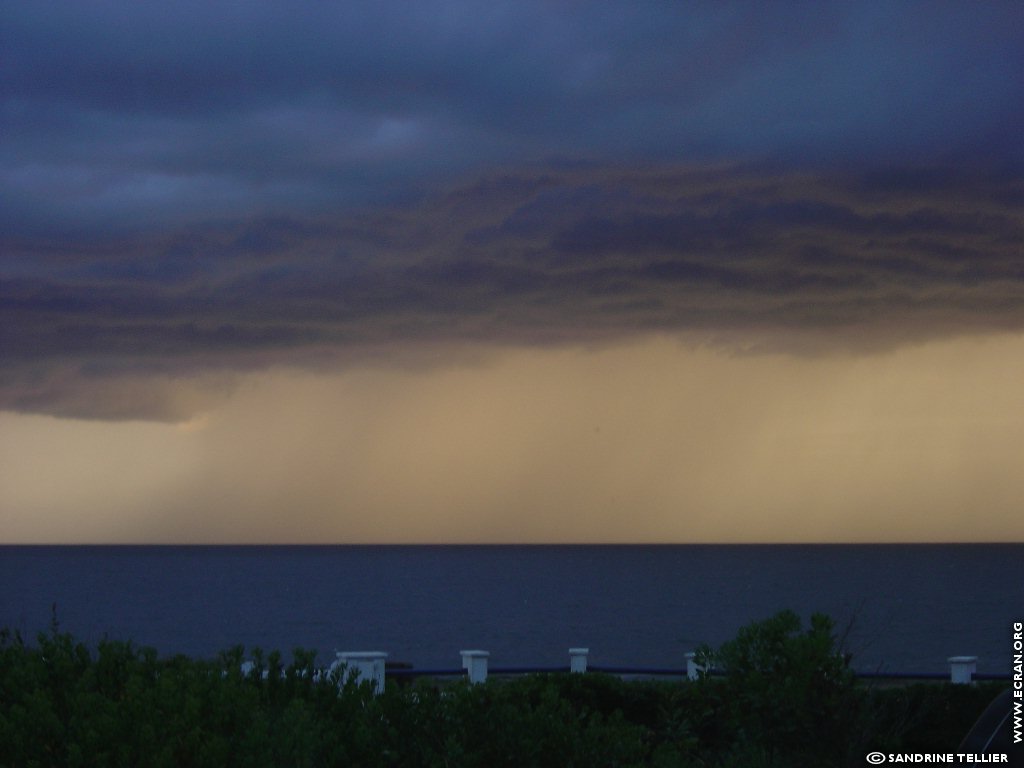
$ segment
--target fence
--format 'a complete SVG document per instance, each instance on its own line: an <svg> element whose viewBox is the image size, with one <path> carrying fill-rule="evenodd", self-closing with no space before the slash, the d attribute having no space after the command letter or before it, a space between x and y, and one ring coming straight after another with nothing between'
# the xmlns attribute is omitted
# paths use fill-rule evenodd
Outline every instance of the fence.
<svg viewBox="0 0 1024 768"><path fill-rule="evenodd" d="M599 672L622 676L655 677L677 677L695 680L703 674L714 675L722 674L719 670L702 668L697 661L695 652L686 654L686 666L682 668L660 668L588 665L589 648L569 648L569 666L543 667L501 667L489 668L489 651L475 649L461 651L462 665L458 668L428 669L388 669L386 663L387 653L380 651L350 652L338 653L337 658L328 670L332 672L343 666L359 679L371 681L377 694L384 690L385 675L400 679L420 677L467 677L471 684L484 683L489 675L505 676L522 674L566 672L571 673ZM953 684L967 684L981 680L1010 680L1008 675L977 674L977 656L954 656L948 658L949 671L945 673L899 673L881 672L856 674L857 678L887 680L947 680Z"/></svg>

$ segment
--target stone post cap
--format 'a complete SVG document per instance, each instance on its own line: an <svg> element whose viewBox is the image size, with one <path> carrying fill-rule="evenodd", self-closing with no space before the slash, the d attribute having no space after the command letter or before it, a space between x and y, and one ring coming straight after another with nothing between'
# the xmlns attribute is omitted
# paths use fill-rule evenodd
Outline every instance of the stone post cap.
<svg viewBox="0 0 1024 768"><path fill-rule="evenodd" d="M951 656L953 657L948 657L947 662L960 664L973 663L977 662L978 658L977 656Z"/></svg>
<svg viewBox="0 0 1024 768"><path fill-rule="evenodd" d="M574 648L569 648L568 651L570 655L584 655L589 654L589 648L581 647Z"/></svg>

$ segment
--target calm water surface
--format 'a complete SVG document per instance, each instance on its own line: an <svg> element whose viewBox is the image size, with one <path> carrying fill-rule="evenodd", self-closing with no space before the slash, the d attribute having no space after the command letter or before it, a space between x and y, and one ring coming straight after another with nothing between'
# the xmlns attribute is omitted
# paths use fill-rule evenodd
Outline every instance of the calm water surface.
<svg viewBox="0 0 1024 768"><path fill-rule="evenodd" d="M315 649L323 661L339 650L386 650L392 659L424 667L458 667L460 648L489 649L493 665L565 665L569 646L589 646L593 665L683 666L685 653L704 641L715 645L732 637L740 626L790 607L805 617L815 610L831 614L840 630L852 625L847 643L859 670L942 672L950 655L978 655L980 672L1009 673L1011 622L1024 620L1024 545L806 546L355 546L301 547L0 547L0 624L32 637L49 626L53 603L61 628L92 644L103 636L154 646L161 652L211 656L236 644L288 651L296 647Z"/></svg>

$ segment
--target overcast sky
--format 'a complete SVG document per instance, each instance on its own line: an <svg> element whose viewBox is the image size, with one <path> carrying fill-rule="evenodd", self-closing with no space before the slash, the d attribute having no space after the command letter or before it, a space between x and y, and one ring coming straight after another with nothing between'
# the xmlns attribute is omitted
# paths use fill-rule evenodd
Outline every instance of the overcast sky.
<svg viewBox="0 0 1024 768"><path fill-rule="evenodd" d="M0 541L1024 541L1019 450L1024 441L1024 74L1024 8L1018 2L604 3L0 2Z"/></svg>

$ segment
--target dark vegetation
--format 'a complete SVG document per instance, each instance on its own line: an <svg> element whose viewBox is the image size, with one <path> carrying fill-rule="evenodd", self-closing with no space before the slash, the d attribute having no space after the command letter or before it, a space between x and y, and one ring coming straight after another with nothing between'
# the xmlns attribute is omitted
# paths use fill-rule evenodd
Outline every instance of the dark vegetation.
<svg viewBox="0 0 1024 768"><path fill-rule="evenodd" d="M159 658L155 651L122 642L102 641L94 652L55 627L31 646L16 633L0 630L0 766L488 766L669 766L742 768L863 765L867 751L942 752L954 749L1000 686L932 684L874 687L856 681L838 650L829 619L817 615L806 629L794 613L786 612L747 627L717 651L703 650L703 660L726 670L727 675L694 681L624 681L600 673L535 675L489 680L485 685L420 680L408 686L388 682L386 693L375 698L369 686L334 676L314 677L314 655L297 649L287 666L278 653L255 653L252 671L242 674L243 649L237 647L214 660Z"/></svg>

